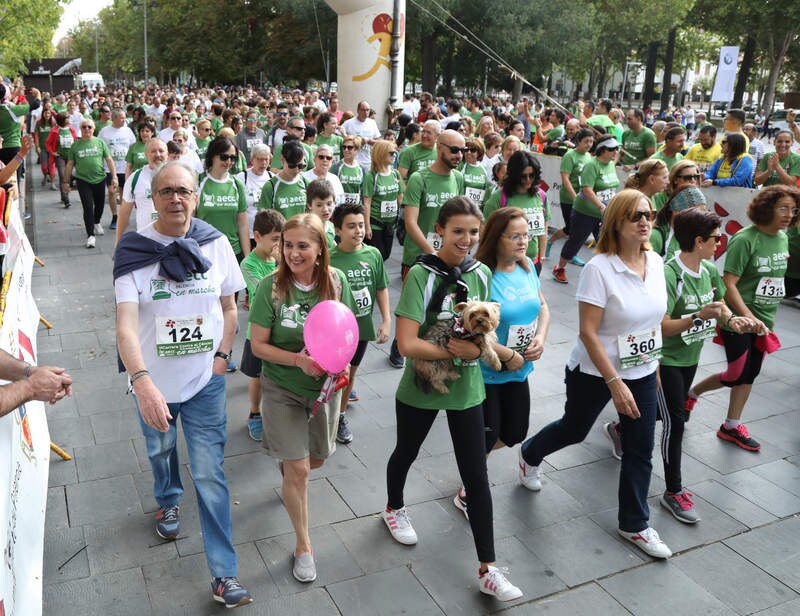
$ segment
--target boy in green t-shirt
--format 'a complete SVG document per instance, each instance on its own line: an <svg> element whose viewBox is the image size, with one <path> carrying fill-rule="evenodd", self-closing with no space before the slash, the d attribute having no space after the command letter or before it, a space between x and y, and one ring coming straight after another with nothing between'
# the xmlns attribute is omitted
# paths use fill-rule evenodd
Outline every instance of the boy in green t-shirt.
<svg viewBox="0 0 800 616"><path fill-rule="evenodd" d="M354 356L350 363L349 383L342 393L340 418L337 433L337 441L345 444L351 442L353 437L348 425L345 413L349 401L358 401L358 396L353 389L357 369L364 355L368 342L375 339L380 345L388 340L391 324L391 314L389 302L388 280L382 255L377 248L363 244L365 233L365 208L359 204L343 204L333 212L333 224L341 242L330 251L330 264L345 273L355 301L356 308L355 312L359 330L359 342ZM373 310L375 303L379 306L382 321L376 332L373 321Z"/></svg>
<svg viewBox="0 0 800 616"><path fill-rule="evenodd" d="M240 265L247 287L248 297L254 297L258 286L263 279L269 276L275 271L280 248L281 234L285 220L282 214L276 210L260 210L255 217L253 227L253 241L255 245L248 256L244 258ZM250 341L250 324L248 323L240 367L242 372L249 377L249 390L250 410L248 418L248 431L251 439L261 442L264 434L260 409L261 403L261 389L260 376L262 368L261 360L253 354Z"/></svg>
<svg viewBox="0 0 800 616"><path fill-rule="evenodd" d="M323 222L329 250L335 246L335 233L334 226L330 219L335 207L335 197L332 185L326 180L314 180L306 187L306 208L308 212L319 216Z"/></svg>

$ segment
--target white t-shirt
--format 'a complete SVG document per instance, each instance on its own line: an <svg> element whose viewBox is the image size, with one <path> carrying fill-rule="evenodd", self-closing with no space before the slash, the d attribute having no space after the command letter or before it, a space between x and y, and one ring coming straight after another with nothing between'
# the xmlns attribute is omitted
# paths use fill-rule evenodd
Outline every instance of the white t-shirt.
<svg viewBox="0 0 800 616"><path fill-rule="evenodd" d="M258 211L258 204L264 184L274 175L268 169L260 175L255 174L251 168L246 171L235 175L243 184L245 188L247 207L246 213L248 221L250 238L254 238L253 231L254 219Z"/></svg>
<svg viewBox="0 0 800 616"><path fill-rule="evenodd" d="M604 312L598 328L598 336L610 360L622 378L627 380L642 378L657 370L658 360L623 369L620 364L619 337L648 330L659 330L667 308L667 296L663 260L654 251L647 251L646 275L644 281L628 268L617 255L598 254L587 263L581 274L576 295L576 300L603 308ZM602 376L592 361L582 341L578 338L566 364L571 371L580 364L580 371L586 374Z"/></svg>
<svg viewBox="0 0 800 616"><path fill-rule="evenodd" d="M194 170L197 175L199 175L205 170L203 164L200 159L196 152L191 149L187 148L185 153L181 155L179 160L187 165Z"/></svg>
<svg viewBox="0 0 800 616"><path fill-rule="evenodd" d="M157 217L153 204L151 192L152 171L149 165L145 165L144 167L131 174L126 181L124 186L122 199L127 202L134 203L135 208L136 230L142 230L153 222ZM135 188L133 185L135 180Z"/></svg>
<svg viewBox="0 0 800 616"><path fill-rule="evenodd" d="M223 315L219 297L230 295L245 288L245 283L228 239L224 235L200 247L201 252L213 264L206 274L191 274L186 281L178 282L165 279L159 273L159 264L155 263L120 277L115 282L116 303L131 302L139 305L138 335L142 356L152 379L168 403L185 402L198 393L211 379L214 353L218 350L223 335ZM139 231L144 236L166 245L177 239L157 233L151 225ZM160 356L157 350L157 343L163 355L193 351L174 356Z"/></svg>
<svg viewBox="0 0 800 616"><path fill-rule="evenodd" d="M342 127L345 135L356 135L361 137L363 141L367 139L379 139L381 134L374 120L368 118L362 123L357 117L353 117L345 122ZM371 167L371 154L372 146L364 142L361 147L356 157L356 161L366 173Z"/></svg>
<svg viewBox="0 0 800 616"><path fill-rule="evenodd" d="M340 180L335 174L328 172L325 178L318 177L312 168L302 174L309 183L313 181L323 179L327 181L332 185L334 192L334 202L336 205L344 203L345 195L343 187Z"/></svg>
<svg viewBox="0 0 800 616"><path fill-rule="evenodd" d="M148 111L148 115L152 115L155 120L157 126L161 126L163 117L167 107L163 103L159 106L151 105L147 107Z"/></svg>
<svg viewBox="0 0 800 616"><path fill-rule="evenodd" d="M131 145L136 142L136 138L133 132L128 126L124 125L118 129L109 125L100 130L98 137L107 144L114 163L115 168L114 172L118 174L124 174L126 169L126 156Z"/></svg>

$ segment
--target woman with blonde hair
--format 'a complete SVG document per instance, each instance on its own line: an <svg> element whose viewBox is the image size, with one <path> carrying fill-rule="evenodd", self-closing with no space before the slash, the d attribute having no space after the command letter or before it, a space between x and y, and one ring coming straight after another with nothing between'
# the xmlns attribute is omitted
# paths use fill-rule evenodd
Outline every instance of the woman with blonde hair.
<svg viewBox="0 0 800 616"><path fill-rule="evenodd" d="M658 159L647 159L639 164L638 168L634 170L628 178L625 184L625 188L634 189L638 190L650 198L656 211L660 211L668 198L666 190L669 185L669 171L665 162Z"/></svg>
<svg viewBox="0 0 800 616"><path fill-rule="evenodd" d="M361 203L361 198L362 187L364 180L364 174L362 169L359 164L355 162L356 156L362 144L362 140L359 136L347 135L343 137L341 145L342 155L342 159L336 168L335 173L339 179L344 190L344 203Z"/></svg>
<svg viewBox="0 0 800 616"><path fill-rule="evenodd" d="M656 372L661 351L661 323L668 307L663 260L650 249L649 238L654 212L650 201L641 191L626 189L616 194L606 206L597 246L597 254L583 267L576 295L579 305L579 336L570 354L566 368L566 402L563 416L545 427L523 444L520 453L520 477L525 488L541 490L541 465L545 457L570 445L582 442L608 401L612 400L621 421L622 460L619 478L618 533L650 556L667 559L673 553L649 525L648 493L652 470L652 456L657 409Z"/></svg>
<svg viewBox="0 0 800 616"><path fill-rule="evenodd" d="M317 215L305 213L296 215L286 222L282 234L279 264L273 278L259 285L251 304L250 314L252 351L262 362L262 414L264 426L263 446L279 463L283 477L282 498L296 535L293 574L298 581L310 582L316 579L316 569L309 531L308 486L310 471L323 465L326 459L335 451L340 402L338 393L319 407L313 417L309 418L324 381L325 370L304 350L303 330L308 313L317 303L328 300L342 301L351 311L356 308L345 274L329 265L329 254L323 223Z"/></svg>
<svg viewBox="0 0 800 616"><path fill-rule="evenodd" d="M388 259L391 253L395 228L404 191L399 172L393 167L397 157L397 147L393 141L379 140L372 145L371 160L371 169L364 175L362 197L365 210L365 242L379 250L384 261Z"/></svg>

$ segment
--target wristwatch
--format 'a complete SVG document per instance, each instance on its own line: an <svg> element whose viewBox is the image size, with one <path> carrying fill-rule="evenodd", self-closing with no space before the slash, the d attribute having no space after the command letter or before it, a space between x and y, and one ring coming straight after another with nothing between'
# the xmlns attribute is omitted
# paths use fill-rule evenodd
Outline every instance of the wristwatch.
<svg viewBox="0 0 800 616"><path fill-rule="evenodd" d="M695 327L700 327L703 325L704 321L703 319L699 317L697 313L691 314L692 324Z"/></svg>
<svg viewBox="0 0 800 616"><path fill-rule="evenodd" d="M230 360L231 355L229 353L225 353L220 351L218 351L214 354L214 358L219 357L226 361L226 362Z"/></svg>

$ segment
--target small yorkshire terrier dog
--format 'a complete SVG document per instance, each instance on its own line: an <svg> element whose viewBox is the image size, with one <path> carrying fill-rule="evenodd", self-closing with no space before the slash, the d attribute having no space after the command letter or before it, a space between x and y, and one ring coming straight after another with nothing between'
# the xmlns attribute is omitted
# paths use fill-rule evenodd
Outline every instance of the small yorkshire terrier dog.
<svg viewBox="0 0 800 616"><path fill-rule="evenodd" d="M472 341L480 347L481 351L480 359L497 371L501 369L501 361L491 345L498 339L495 332L500 320L500 306L496 302L470 301L457 304L454 308L459 314L453 318L439 321L429 328L423 338L445 349L449 340L453 337ZM453 359L427 360L415 358L413 362L417 384L423 392L430 392L431 388L443 394L449 393L449 389L444 381L454 381L460 377L460 373L453 369Z"/></svg>

